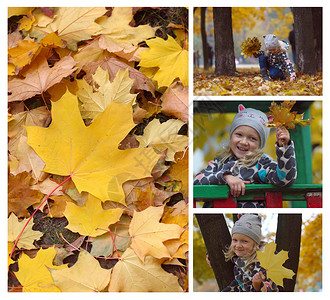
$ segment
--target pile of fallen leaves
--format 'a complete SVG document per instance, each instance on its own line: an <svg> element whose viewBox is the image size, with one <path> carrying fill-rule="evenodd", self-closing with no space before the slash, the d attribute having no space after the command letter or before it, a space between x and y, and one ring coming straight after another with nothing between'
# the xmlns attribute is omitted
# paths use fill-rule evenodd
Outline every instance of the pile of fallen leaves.
<svg viewBox="0 0 330 300"><path fill-rule="evenodd" d="M144 15L143 8L94 8L84 7L62 8L9 8L8 59L8 168L8 247L9 291L59 292L138 291L187 291L188 225L188 61L187 24L174 24L173 20L163 27L172 35L159 36L157 27L136 24L134 14ZM170 9L154 8L153 12L162 16ZM182 21L188 14L186 8L175 8L180 11Z"/></svg>
<svg viewBox="0 0 330 300"><path fill-rule="evenodd" d="M322 73L313 76L298 73L297 81L291 82L287 78L287 81L274 80L264 83L259 71L257 71L246 69L241 69L235 76L222 76L212 73L207 73L197 70L194 74L194 96L253 96L257 95L274 96L287 96L314 95L318 96L322 95L323 88Z"/></svg>

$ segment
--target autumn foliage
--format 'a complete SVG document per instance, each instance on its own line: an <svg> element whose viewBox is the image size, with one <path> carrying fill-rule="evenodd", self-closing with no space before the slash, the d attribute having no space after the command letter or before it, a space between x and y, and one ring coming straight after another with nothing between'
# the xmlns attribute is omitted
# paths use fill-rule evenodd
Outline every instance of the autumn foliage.
<svg viewBox="0 0 330 300"><path fill-rule="evenodd" d="M8 61L8 148L9 155L8 196L8 245L9 291L35 292L166 291L170 292L187 291L188 225L188 55L187 8L119 8L61 7L57 8L9 8ZM152 14L155 20L143 17ZM157 15L163 24L156 23Z"/></svg>

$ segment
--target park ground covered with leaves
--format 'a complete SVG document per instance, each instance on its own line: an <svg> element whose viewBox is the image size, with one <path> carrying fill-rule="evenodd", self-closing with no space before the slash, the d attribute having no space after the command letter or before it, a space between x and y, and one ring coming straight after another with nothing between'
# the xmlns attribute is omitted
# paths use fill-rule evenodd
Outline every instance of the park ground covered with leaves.
<svg viewBox="0 0 330 300"><path fill-rule="evenodd" d="M186 8L94 8L86 7L62 8L9 8L8 13L8 252L8 290L12 292L70 292L138 291L173 292L188 291L188 80L188 12Z"/></svg>
<svg viewBox="0 0 330 300"><path fill-rule="evenodd" d="M201 69L196 69L194 73L194 96L256 96L302 96L300 95L308 96L312 95L319 96L323 94L323 88L322 73L312 76L297 72L297 80L291 83L288 78L286 81L274 80L270 82L264 82L259 72L259 67L243 67L238 69L235 76L220 76L211 71L213 70L204 71Z"/></svg>

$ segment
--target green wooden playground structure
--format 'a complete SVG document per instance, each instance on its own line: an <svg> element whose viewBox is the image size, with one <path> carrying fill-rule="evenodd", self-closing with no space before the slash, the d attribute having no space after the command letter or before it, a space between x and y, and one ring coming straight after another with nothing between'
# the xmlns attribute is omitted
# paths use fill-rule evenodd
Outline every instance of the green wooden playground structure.
<svg viewBox="0 0 330 300"><path fill-rule="evenodd" d="M200 202L213 201L213 207L237 207L237 201L266 201L266 208L283 208L283 201L289 201L288 207L299 208L322 208L322 184L313 184L312 159L311 131L309 126L303 127L299 126L289 132L295 144L295 148L297 167L297 179L293 185L289 187L278 187L267 184L256 184L246 185L246 191L245 195L234 198L229 194L229 187L226 185L196 185L193 189L194 207L196 207L196 202ZM194 114L199 113L216 113L220 112L227 113L236 113L238 104L242 104L246 107L250 107L258 109L265 112L269 111L271 101L230 101L194 101ZM305 119L309 119L311 101L301 101L296 102L292 110L305 114Z"/></svg>

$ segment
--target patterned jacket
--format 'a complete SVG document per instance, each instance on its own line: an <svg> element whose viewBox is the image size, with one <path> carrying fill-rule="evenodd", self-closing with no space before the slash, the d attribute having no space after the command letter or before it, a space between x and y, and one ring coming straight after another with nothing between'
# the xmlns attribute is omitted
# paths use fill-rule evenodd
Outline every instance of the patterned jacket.
<svg viewBox="0 0 330 300"><path fill-rule="evenodd" d="M252 281L253 276L258 272L262 271L266 278L261 285L261 292L278 292L279 290L276 284L269 278L267 278L265 269L261 267L258 261L251 264L247 271L245 268L246 261L236 256L232 258L234 265L234 275L235 279L225 288L221 292L256 292L253 286Z"/></svg>
<svg viewBox="0 0 330 300"><path fill-rule="evenodd" d="M266 56L268 62L271 67L275 67L278 68L284 72L287 70L289 74L290 78L295 77L296 77L296 74L292 64L286 52L282 52L276 53L277 54L270 53ZM257 55L257 57L262 55L263 53L265 56L265 52L262 50L261 49Z"/></svg>
<svg viewBox="0 0 330 300"><path fill-rule="evenodd" d="M269 156L265 154L253 165L248 167L241 166L237 166L238 159L233 155L225 160L222 164L220 162L221 156L209 162L208 166L197 174L194 179L194 185L218 185L227 184L223 177L226 174L230 174L239 178L244 181L248 181L253 184L260 184L264 183L271 184L278 186L288 186L293 184L296 178L297 174L295 154L293 141L291 139L286 147L280 147L276 141L275 145L277 158L277 162Z"/></svg>

